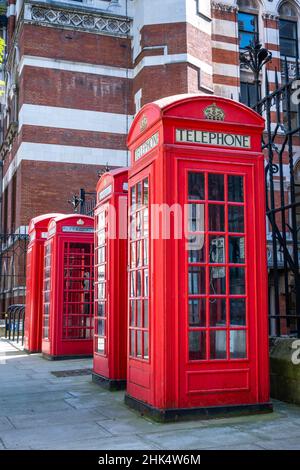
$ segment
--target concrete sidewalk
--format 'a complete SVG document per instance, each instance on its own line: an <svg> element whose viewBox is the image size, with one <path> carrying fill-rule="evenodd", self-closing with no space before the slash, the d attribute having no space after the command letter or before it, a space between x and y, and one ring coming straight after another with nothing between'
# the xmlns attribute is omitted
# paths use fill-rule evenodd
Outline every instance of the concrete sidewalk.
<svg viewBox="0 0 300 470"><path fill-rule="evenodd" d="M274 402L275 410L272 414L204 421L197 421L166 424L153 423L130 410L123 404L124 392L107 392L91 382L91 375L57 377L51 372L91 368L92 360L75 360L55 362L45 361L39 354L27 355L10 343L2 339L0 343L0 449L93 449L97 450L128 449L144 450L197 449L300 449L300 407Z"/></svg>

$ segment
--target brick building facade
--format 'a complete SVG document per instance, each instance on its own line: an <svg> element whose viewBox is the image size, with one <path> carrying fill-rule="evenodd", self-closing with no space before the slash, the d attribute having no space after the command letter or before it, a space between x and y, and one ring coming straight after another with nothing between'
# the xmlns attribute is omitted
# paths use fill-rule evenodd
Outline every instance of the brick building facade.
<svg viewBox="0 0 300 470"><path fill-rule="evenodd" d="M297 28L299 21L300 1L256 0L63 0L8 0L7 13L7 26L3 32L7 40L7 55L5 73L6 91L2 104L2 139L0 151L3 164L1 233L25 233L31 217L48 212L68 212L72 209L68 201L81 188L94 192L99 170L107 164L111 167L128 165L126 137L134 115L145 103L165 96L181 93L196 93L215 94L243 101L253 101L252 76L248 71L240 68L239 57L240 49L257 37L272 53L274 59L268 64L270 87L274 87L276 68L280 70L280 54L289 55L289 66L292 74L298 43ZM299 172L300 143L297 139L294 148L295 169Z"/></svg>

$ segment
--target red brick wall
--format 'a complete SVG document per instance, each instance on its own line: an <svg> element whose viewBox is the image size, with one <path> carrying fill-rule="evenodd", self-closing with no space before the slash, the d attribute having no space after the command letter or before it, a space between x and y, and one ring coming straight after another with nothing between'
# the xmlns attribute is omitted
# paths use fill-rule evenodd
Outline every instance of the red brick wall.
<svg viewBox="0 0 300 470"><path fill-rule="evenodd" d="M94 148L117 149L121 150L123 149L127 149L126 140L128 135L122 134L108 133L87 131L56 128L51 128L40 126L34 126L24 125L21 132L23 141L28 142L53 144L58 145L65 145L87 147Z"/></svg>
<svg viewBox="0 0 300 470"><path fill-rule="evenodd" d="M188 89L187 72L187 63L181 63L179 64L170 64L163 66L156 66L143 68L141 72L137 76L134 81L133 88L133 94L135 94L138 90L142 88L142 105L161 98L167 96L182 93L186 93Z"/></svg>
<svg viewBox="0 0 300 470"><path fill-rule="evenodd" d="M126 114L127 110L126 105L126 97L131 95L131 85L130 80L117 77L101 76L94 74L89 74L62 70L25 66L23 69L20 81L20 93L19 97L20 107L25 103L40 105L53 106L106 112ZM133 114L132 106L128 109L128 113Z"/></svg>
<svg viewBox="0 0 300 470"><path fill-rule="evenodd" d="M109 65L125 68L131 65L131 48L130 39L108 36L77 31L72 31L63 29L26 24L21 27L19 45L20 43L20 57L24 54L79 62L103 65Z"/></svg>
<svg viewBox="0 0 300 470"><path fill-rule="evenodd" d="M97 172L103 166L61 163L54 163L31 161L22 161L19 171L21 174L21 185L20 189L22 194L18 202L20 207L19 216L17 222L18 225L28 225L31 218L46 212L62 212L69 213L73 212L73 208L68 202L76 192L78 194L80 188L93 192L95 189L98 178Z"/></svg>

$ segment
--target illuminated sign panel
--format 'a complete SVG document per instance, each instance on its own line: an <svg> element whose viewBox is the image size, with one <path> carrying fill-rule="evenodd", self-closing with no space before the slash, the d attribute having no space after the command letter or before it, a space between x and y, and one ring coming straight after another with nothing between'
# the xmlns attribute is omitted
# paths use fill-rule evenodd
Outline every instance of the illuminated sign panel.
<svg viewBox="0 0 300 470"><path fill-rule="evenodd" d="M105 198L112 193L112 185L110 185L108 186L99 193L98 198L99 201L103 200Z"/></svg>
<svg viewBox="0 0 300 470"><path fill-rule="evenodd" d="M251 146L251 139L249 135L243 135L227 133L216 132L197 130L180 129L176 129L176 142L186 143L190 143L206 145L218 146L222 146L234 148L242 148L249 149Z"/></svg>
<svg viewBox="0 0 300 470"><path fill-rule="evenodd" d="M139 147L135 150L135 161L139 160L141 158L147 153L154 148L159 144L159 133L157 132L147 140Z"/></svg>

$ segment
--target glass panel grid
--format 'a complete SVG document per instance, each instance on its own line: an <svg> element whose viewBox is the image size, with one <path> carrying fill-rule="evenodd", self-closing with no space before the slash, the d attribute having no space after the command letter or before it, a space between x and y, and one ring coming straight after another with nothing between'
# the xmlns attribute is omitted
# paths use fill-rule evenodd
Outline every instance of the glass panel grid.
<svg viewBox="0 0 300 470"><path fill-rule="evenodd" d="M140 360L149 360L149 272L148 268L149 260L149 178L144 178L131 188L131 202L135 201L136 194L137 204L131 206L130 217L131 228L130 233L130 258L129 265L130 269L129 274L129 332L130 356Z"/></svg>
<svg viewBox="0 0 300 470"><path fill-rule="evenodd" d="M107 221L108 213L105 207L96 217L96 245L95 250L96 254L95 275L96 275L95 282L95 339L94 348L96 353L106 356L108 354L107 345L107 331L108 327L107 323L109 312L109 307L107 299L107 288L108 266L108 254L107 231Z"/></svg>
<svg viewBox="0 0 300 470"><path fill-rule="evenodd" d="M50 339L50 308L51 286L51 267L52 245L52 240L50 240L45 246L44 269L43 293L44 310L43 311L43 339Z"/></svg>
<svg viewBox="0 0 300 470"><path fill-rule="evenodd" d="M189 360L228 360L245 359L247 355L247 336L248 324L247 320L246 263L245 204L244 200L245 183L243 175L225 174L222 178L215 173L201 172L202 177L191 177L189 171L188 178L188 187L187 204L200 204L204 206L201 212L204 220L200 221L193 221L194 226L202 226L205 230L201 233L203 256L193 255L193 251L197 252L197 242L195 242L196 249L191 250L191 241L195 240L195 232L188 232L186 247L186 257L188 269L187 287L188 291L188 324ZM202 199L196 200L191 198L190 181L198 181L197 194L202 194ZM217 211L218 220L211 224L209 209L211 204L217 207L222 207L222 213ZM238 209L237 219L232 214L232 207ZM191 226L190 217L186 222L189 230ZM203 180L204 188L198 186ZM209 190L210 182L214 187ZM240 330L243 334L233 333ZM193 213L197 212L194 208Z"/></svg>
<svg viewBox="0 0 300 470"><path fill-rule="evenodd" d="M94 320L93 316L94 286L94 261L93 244L87 243L65 242L64 245L64 292L63 296L64 300L63 307L63 340L90 340L93 335L93 330Z"/></svg>

